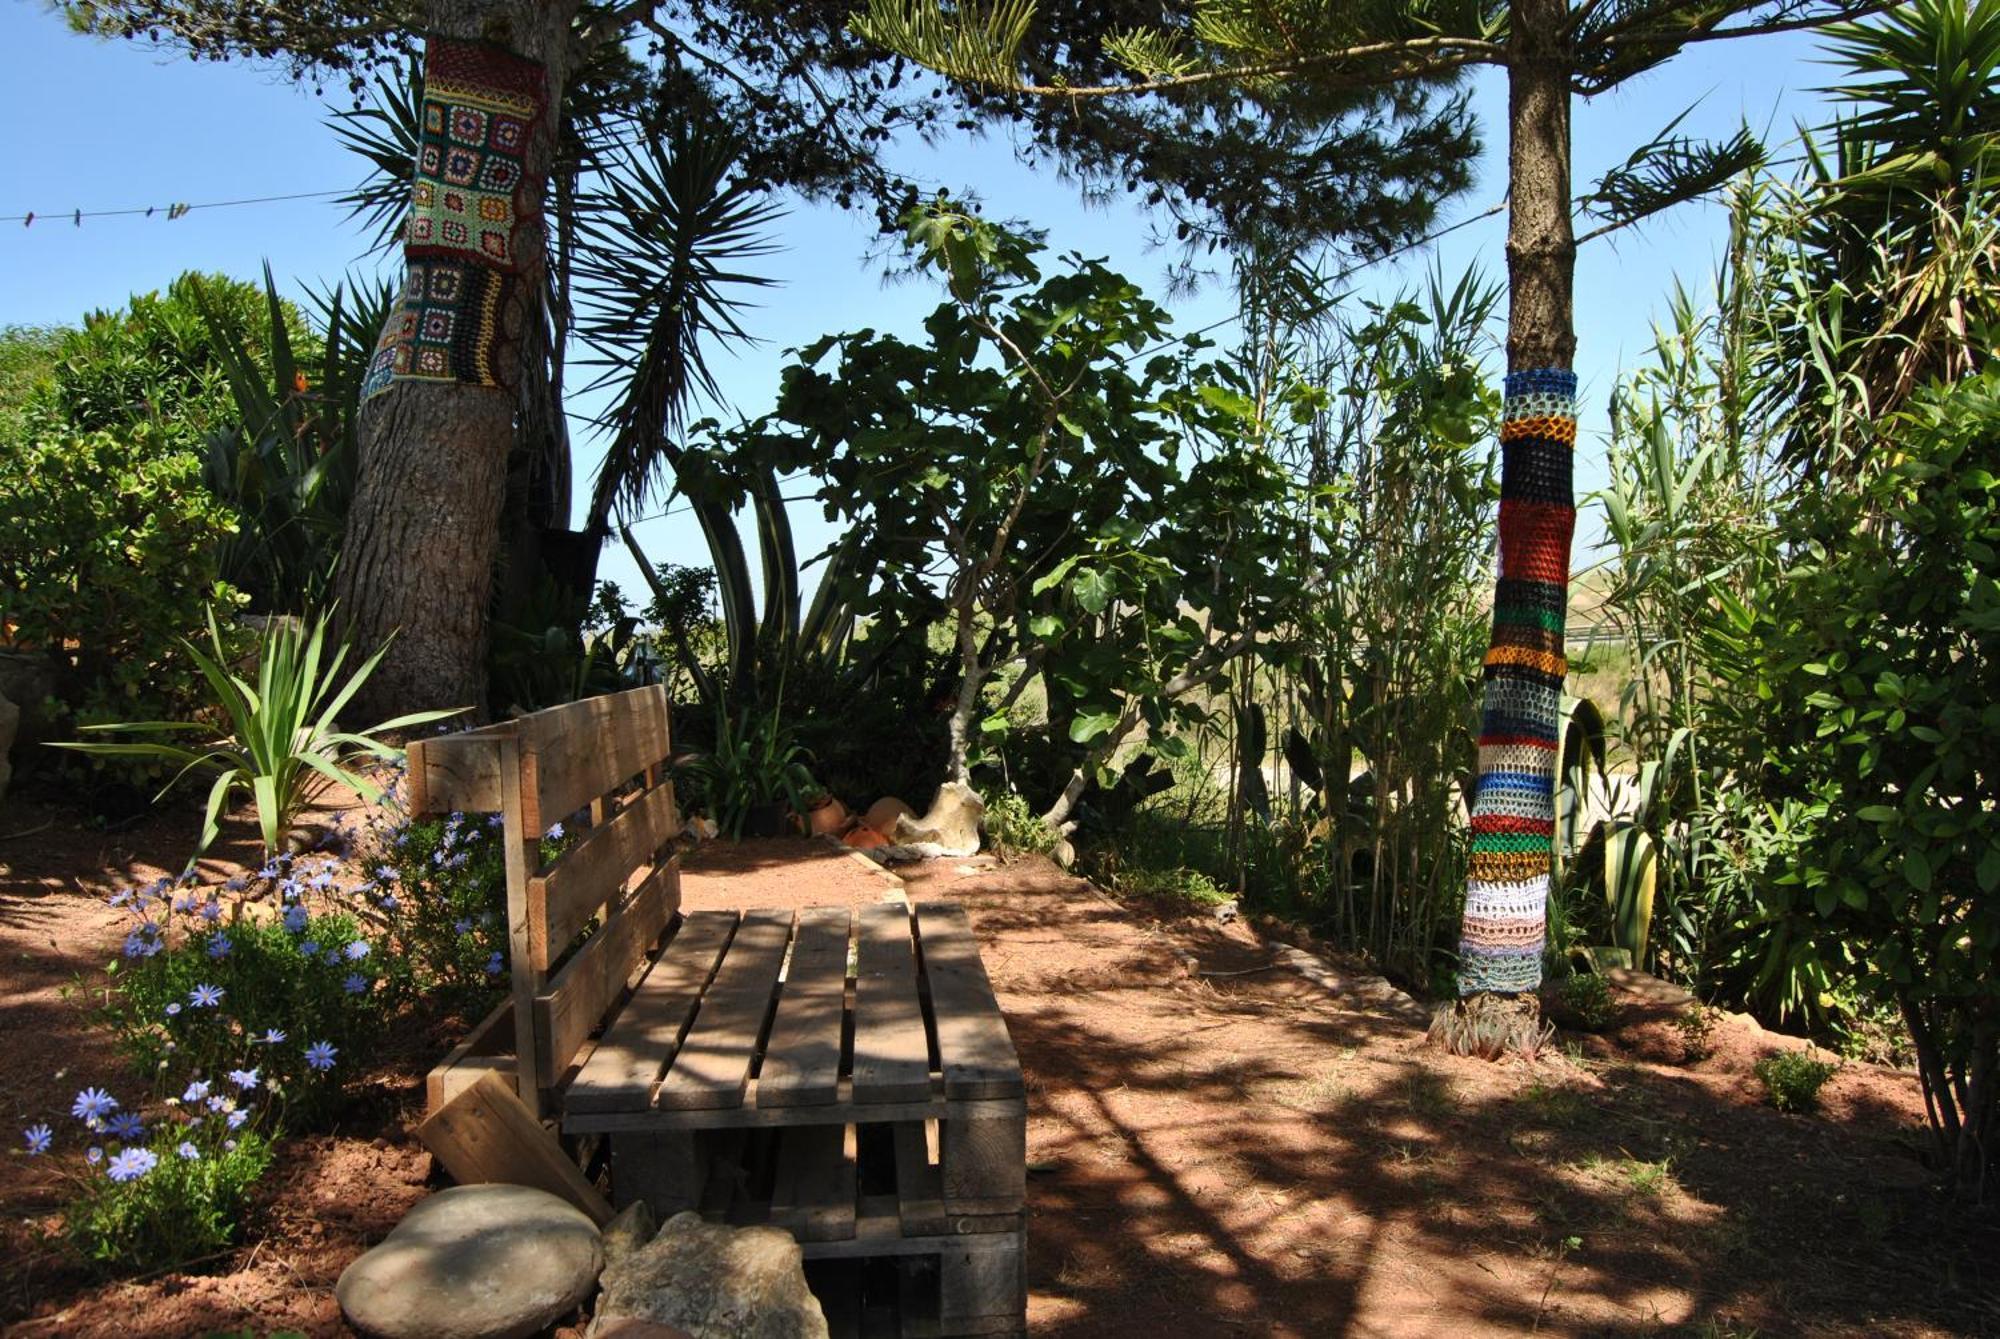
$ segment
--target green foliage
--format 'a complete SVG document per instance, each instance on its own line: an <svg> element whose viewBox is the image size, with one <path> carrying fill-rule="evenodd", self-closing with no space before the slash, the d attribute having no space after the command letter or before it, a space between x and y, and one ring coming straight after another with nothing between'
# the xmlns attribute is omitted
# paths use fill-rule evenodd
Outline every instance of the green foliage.
<svg viewBox="0 0 2000 1339"><path fill-rule="evenodd" d="M1004 858L1023 853L1050 855L1055 850L1060 839L1057 833L1033 811L1024 797L1013 791L994 793L988 796L981 826L988 845Z"/></svg>
<svg viewBox="0 0 2000 1339"><path fill-rule="evenodd" d="M253 328L206 282L194 283L191 291L206 324L233 401L234 417L211 432L206 447L206 483L240 513L239 531L221 547L224 578L249 594L253 607L265 613L298 613L321 604L328 593L354 485L360 385L394 294L386 284L349 295L341 286L316 299L319 336L299 340L291 307L279 298L268 265L263 279L267 322Z"/></svg>
<svg viewBox="0 0 2000 1339"><path fill-rule="evenodd" d="M179 768L169 786L190 772L214 774L194 857L206 850L219 834L219 819L231 797L240 793L254 805L267 858L280 853L303 811L329 783L344 786L372 801L381 798L379 787L351 769L360 757L394 760L401 752L375 736L456 715L456 711L428 711L398 717L360 732L342 731L336 718L377 667L387 647L378 648L343 681L340 674L351 648L342 642L323 666L329 620L324 614L307 627L303 621L275 620L268 623L255 651L255 685L230 669L231 659L211 608L208 612L210 654L188 643L185 649L212 691L211 709L229 728L221 737L205 722L159 721L105 724L85 728L144 735L180 733L210 736L200 748L154 741L115 743L65 743L59 746L98 756L160 758Z"/></svg>
<svg viewBox="0 0 2000 1339"><path fill-rule="evenodd" d="M52 378L65 332L57 327L0 326L0 443L12 442L22 434L27 418L28 406L46 394L46 386Z"/></svg>
<svg viewBox="0 0 2000 1339"><path fill-rule="evenodd" d="M1967 1146L1993 1125L2000 1047L2000 818L1989 802L1990 763L2000 750L2000 531L2000 371L1925 393L1877 432L1895 450L1854 487L1800 498L1784 524L1792 560L1768 592L1752 630L1755 673L1746 723L1765 741L1765 792L1789 807L1797 839L1766 867L1766 903L1774 920L1812 944L1832 977L1900 1010L1910 1027L1951 1167L1969 1179L1992 1153Z"/></svg>
<svg viewBox="0 0 2000 1339"><path fill-rule="evenodd" d="M692 794L705 804L721 832L733 839L743 837L747 825L768 829L752 835L775 835L788 815L804 813L808 796L816 789L809 767L811 755L798 744L780 709L730 715L718 704L715 717L715 738L709 749L685 762L679 771L697 785Z"/></svg>
<svg viewBox="0 0 2000 1339"><path fill-rule="evenodd" d="M289 305L270 305L259 286L221 276L188 272L173 281L166 291L135 295L122 311L88 313L81 329L62 332L51 374L34 382L25 408L28 435L132 431L150 425L165 445L200 452L210 434L237 422L229 376L233 363L271 347L275 331L310 347L311 337ZM212 326L204 308L224 321L222 329ZM271 375L268 360L259 360L264 377Z"/></svg>
<svg viewBox="0 0 2000 1339"><path fill-rule="evenodd" d="M1690 1005L1676 1014L1671 1021L1680 1039L1684 1058L1691 1063L1698 1062L1713 1054L1715 1032L1720 1022L1720 1012L1711 1006L1698 1003Z"/></svg>
<svg viewBox="0 0 2000 1339"><path fill-rule="evenodd" d="M1112 883L1116 891L1127 896L1189 907L1198 910L1216 908L1233 900L1230 894L1218 885L1206 873L1181 867L1156 867L1138 865L1122 868Z"/></svg>
<svg viewBox="0 0 2000 1339"><path fill-rule="evenodd" d="M858 559L885 579L851 588L857 612L890 631L947 623L957 667L945 762L947 775L964 777L985 741L1003 742L1012 703L1033 683L1045 688L1050 746L1064 757L1044 779L1059 790L1042 816L1060 826L1089 786L1110 787L1113 758L1143 725L1168 748L1172 721L1199 718L1194 695L1258 645L1298 586L1279 579L1277 561L1292 528L1274 504L1288 484L1257 445L1256 404L1181 356L1138 359L1164 338L1166 313L1123 277L1079 257L1045 278L1039 240L1011 233L941 201L905 218L913 257L942 280L950 298L926 319L927 347L867 331L820 340L787 372L776 413L727 436L725 455L754 457L760 468L818 474L827 515L848 521ZM985 695L998 669L1019 659L1024 667L997 703ZM929 574L938 553L945 562L942 584Z"/></svg>
<svg viewBox="0 0 2000 1339"><path fill-rule="evenodd" d="M241 912L222 918L222 890L162 889L154 896L137 889L125 907L135 919L122 956L110 964L99 1019L110 1026L121 1049L162 1098L176 1097L189 1084L205 1081L220 1087L229 1072L256 1070L258 1094L275 1120L297 1124L321 1119L337 1108L341 1076L365 1058L381 1024L383 998L376 985L394 965L379 937L371 941L352 910L308 910L309 875L304 865L287 865L275 880L286 914L273 918ZM307 1064L306 1049L317 1042L333 1047L334 1065L322 1071Z"/></svg>
<svg viewBox="0 0 2000 1339"><path fill-rule="evenodd" d="M170 1123L163 1123L147 1145L109 1144L102 1149L105 1167L133 1148L143 1148L154 1160L151 1169L138 1178L120 1183L93 1165L62 1217L67 1242L87 1261L112 1273L152 1273L207 1260L235 1242L252 1190L274 1162L275 1149L265 1136L252 1128L227 1136L220 1121L211 1120L192 1132ZM194 1147L195 1157L185 1156L185 1147Z"/></svg>
<svg viewBox="0 0 2000 1339"><path fill-rule="evenodd" d="M1818 1110L1820 1088L1837 1072L1838 1063L1817 1059L1810 1052L1787 1050L1764 1057L1753 1065L1754 1073L1763 1085L1770 1104L1781 1112L1805 1114Z"/></svg>
<svg viewBox="0 0 2000 1339"><path fill-rule="evenodd" d="M150 424L120 429L0 440L0 555L0 636L11 648L46 655L55 670L56 709L51 724L89 724L191 711L202 698L197 667L181 654L179 638L202 623L204 603L233 604L234 592L217 580L216 547L237 528L234 517L202 488L200 459ZM162 766L132 768L141 779L164 777Z"/></svg>
<svg viewBox="0 0 2000 1339"><path fill-rule="evenodd" d="M1596 1032L1605 1030L1617 1019L1618 1010L1608 984L1603 976L1593 972L1578 972L1565 977L1560 984L1558 996L1561 1007L1586 1030Z"/></svg>

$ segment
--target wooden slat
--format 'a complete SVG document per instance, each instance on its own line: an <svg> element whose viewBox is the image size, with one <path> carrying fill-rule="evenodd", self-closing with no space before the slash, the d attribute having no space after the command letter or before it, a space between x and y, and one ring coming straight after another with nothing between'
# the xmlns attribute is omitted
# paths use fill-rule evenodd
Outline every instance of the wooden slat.
<svg viewBox="0 0 2000 1339"><path fill-rule="evenodd" d="M671 753L668 700L663 686L657 685L610 694L533 713L514 722L522 743L528 827L536 836Z"/></svg>
<svg viewBox="0 0 2000 1339"><path fill-rule="evenodd" d="M662 1109L705 1109L740 1107L791 934L792 912L788 910L747 911L704 998L695 1020L658 1089L657 1104Z"/></svg>
<svg viewBox="0 0 2000 1339"><path fill-rule="evenodd" d="M679 906L680 896L678 857L658 867L601 931L595 933L534 1001L537 1040L540 1044L539 1071L542 1087L554 1087L575 1054L621 992L639 958L652 946Z"/></svg>
<svg viewBox="0 0 2000 1339"><path fill-rule="evenodd" d="M779 1127L823 1123L831 1117L828 1106L766 1108L746 1105L734 1108L703 1110L663 1110L578 1113L564 1118L564 1131L571 1134L730 1128ZM945 1120L968 1110L1020 1114L1026 1111L1024 1098L949 1103L942 1095L942 1079L933 1077L930 1094L922 1100L890 1103L872 1103L856 1115L870 1122L910 1120ZM852 1104L852 1077L843 1077L834 1107Z"/></svg>
<svg viewBox="0 0 2000 1339"><path fill-rule="evenodd" d="M987 975L964 908L956 903L920 903L917 916L947 1099L980 1099L1016 1096L1024 1092L1019 1060Z"/></svg>
<svg viewBox="0 0 2000 1339"><path fill-rule="evenodd" d="M592 914L621 893L634 871L652 862L662 846L679 832L680 826L671 784L651 788L610 818L602 827L591 830L554 865L529 881L529 950L537 967L544 970L588 921Z"/></svg>
<svg viewBox="0 0 2000 1339"><path fill-rule="evenodd" d="M856 1103L917 1101L930 1093L929 1046L921 1010L909 913L902 904L882 904L862 908L859 917L853 1064L853 1098Z"/></svg>
<svg viewBox="0 0 2000 1339"><path fill-rule="evenodd" d="M760 1108L831 1104L838 1096L847 969L852 916L848 908L813 908L800 911L794 944L757 1083L756 1103Z"/></svg>
<svg viewBox="0 0 2000 1339"><path fill-rule="evenodd" d="M983 1322L1024 1323L1026 1297L1020 1234L1009 1234L1009 1238L961 1238L940 1254L940 1330L947 1335L962 1335L982 1332L976 1326Z"/></svg>
<svg viewBox="0 0 2000 1339"><path fill-rule="evenodd" d="M603 1225L614 1215L611 1207L502 1077L488 1073L418 1125L417 1136L460 1184L502 1183L530 1186L561 1196Z"/></svg>
<svg viewBox="0 0 2000 1339"><path fill-rule="evenodd" d="M514 1055L513 1002L510 998L500 1002L426 1076L426 1113L434 1113L485 1073L512 1074L515 1064Z"/></svg>
<svg viewBox="0 0 2000 1339"><path fill-rule="evenodd" d="M602 1040L563 1096L564 1119L581 1112L644 1111L650 1106L653 1086L678 1046L736 926L735 912L710 910L691 913L636 988L632 998L608 1026Z"/></svg>
<svg viewBox="0 0 2000 1339"><path fill-rule="evenodd" d="M848 1240L854 1236L856 1209L856 1163L849 1146L850 1128L842 1124L801 1127L784 1131L780 1137L770 1210L770 1223L790 1230L800 1241Z"/></svg>
<svg viewBox="0 0 2000 1339"><path fill-rule="evenodd" d="M904 1235L929 1235L942 1233L948 1229L939 1167L931 1162L924 1122L898 1122L892 1126L898 1199Z"/></svg>
<svg viewBox="0 0 2000 1339"><path fill-rule="evenodd" d="M407 747L407 809L412 815L423 816L454 811L490 813L502 810L500 740L513 737L513 721L471 731L412 740Z"/></svg>

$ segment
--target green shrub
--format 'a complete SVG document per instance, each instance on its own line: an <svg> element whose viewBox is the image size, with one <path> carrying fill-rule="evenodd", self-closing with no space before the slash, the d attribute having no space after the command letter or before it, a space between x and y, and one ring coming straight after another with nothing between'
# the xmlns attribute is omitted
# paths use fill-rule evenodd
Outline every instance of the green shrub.
<svg viewBox="0 0 2000 1339"><path fill-rule="evenodd" d="M1559 1000L1562 1007L1585 1030L1596 1032L1608 1027L1616 1020L1617 1008L1608 984L1600 974L1578 972L1564 978L1559 988Z"/></svg>
<svg viewBox="0 0 2000 1339"><path fill-rule="evenodd" d="M115 893L110 901L133 918L121 951L109 969L99 1018L110 1025L123 1051L165 1097L204 1076L254 1070L286 1119L312 1121L336 1108L342 1076L368 1051L384 1013L379 981L391 955L379 934L372 939L337 889L345 861L330 855L305 859L280 858L264 869L282 907L275 916L235 900L234 889L160 883Z"/></svg>
<svg viewBox="0 0 2000 1339"><path fill-rule="evenodd" d="M1025 854L1051 855L1056 849L1060 838L1031 808L1023 796L1011 790L1001 792L988 799L981 821L982 830L993 849L1004 858Z"/></svg>
<svg viewBox="0 0 2000 1339"><path fill-rule="evenodd" d="M1709 1006L1695 1002L1673 1017L1673 1024L1680 1037L1684 1058L1690 1062L1698 1062L1713 1054L1715 1030L1719 1024L1720 1012Z"/></svg>
<svg viewBox="0 0 2000 1339"><path fill-rule="evenodd" d="M389 969L392 982L404 993L438 993L453 1007L476 1009L489 1002L506 981L506 887L503 842L497 816L453 814L443 818L410 819L391 804L378 809L370 824L380 853L373 877L383 887L395 949ZM555 840L544 848L552 858L565 836L558 824Z"/></svg>
<svg viewBox="0 0 2000 1339"><path fill-rule="evenodd" d="M1817 1059L1808 1051L1784 1051L1763 1058L1754 1065L1754 1072L1763 1085L1771 1105L1781 1112L1808 1113L1817 1110L1820 1090L1839 1068L1836 1063Z"/></svg>
<svg viewBox="0 0 2000 1339"><path fill-rule="evenodd" d="M1127 896L1187 905L1196 908L1211 908L1233 901L1231 895L1220 887L1206 874L1182 867L1167 868L1129 867L1120 871L1113 881L1115 890Z"/></svg>
<svg viewBox="0 0 2000 1339"><path fill-rule="evenodd" d="M183 715L202 700L200 676L179 642L202 625L206 603L234 606L235 593L217 581L216 544L236 527L234 519L201 485L201 461L149 426L116 433L57 434L1 443L0 447L0 598L0 638L16 649L46 653L56 671L55 706L49 728ZM170 775L166 762L134 763L124 775L158 778Z"/></svg>
<svg viewBox="0 0 2000 1339"><path fill-rule="evenodd" d="M164 1121L144 1144L98 1146L99 1161L87 1162L75 1197L64 1212L64 1234L82 1258L110 1272L155 1272L208 1259L235 1241L251 1191L273 1162L273 1147L266 1137L251 1127L231 1134L219 1113L213 1113L197 1127Z"/></svg>
<svg viewBox="0 0 2000 1339"><path fill-rule="evenodd" d="M1804 491L1783 522L1792 559L1773 574L1756 617L1732 635L1752 652L1742 727L1763 764L1758 780L1767 808L1787 830L1759 870L1763 914L1774 935L1809 945L1837 990L1852 990L1910 1027L1941 1169L1971 1195L2000 1184L2000 1139L2000 974L2000 810L1993 805L1993 760L2000 755L2000 368L1916 398L1910 410L1876 426L1884 445L1856 485Z"/></svg>

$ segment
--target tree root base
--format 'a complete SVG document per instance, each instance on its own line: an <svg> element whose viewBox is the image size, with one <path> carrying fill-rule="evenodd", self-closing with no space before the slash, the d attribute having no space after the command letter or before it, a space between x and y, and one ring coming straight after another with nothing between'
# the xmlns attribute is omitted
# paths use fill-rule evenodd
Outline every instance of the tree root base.
<svg viewBox="0 0 2000 1339"><path fill-rule="evenodd" d="M1478 994L1441 1006L1432 1019L1426 1043L1455 1055L1497 1060L1513 1053L1531 1061L1539 1056L1554 1037L1555 1028L1541 1018L1538 997L1531 993L1518 995Z"/></svg>

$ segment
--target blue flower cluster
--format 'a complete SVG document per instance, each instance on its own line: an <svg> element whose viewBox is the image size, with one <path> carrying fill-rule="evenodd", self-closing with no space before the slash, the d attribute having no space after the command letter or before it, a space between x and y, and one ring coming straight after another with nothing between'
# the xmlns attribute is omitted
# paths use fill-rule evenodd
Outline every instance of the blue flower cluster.
<svg viewBox="0 0 2000 1339"><path fill-rule="evenodd" d="M177 1096L163 1099L151 1126L139 1112L123 1108L117 1098L101 1087L86 1087L76 1092L69 1113L84 1131L84 1162L90 1173L121 1185L138 1181L159 1167L163 1147L185 1162L233 1152L242 1131L256 1118L252 1095L265 1085L258 1068L232 1069L223 1080L193 1079ZM38 1157L52 1152L56 1134L48 1122L39 1122L23 1130L26 1156ZM321 1042L306 1050L306 1062L318 1069L331 1067L334 1048Z"/></svg>

